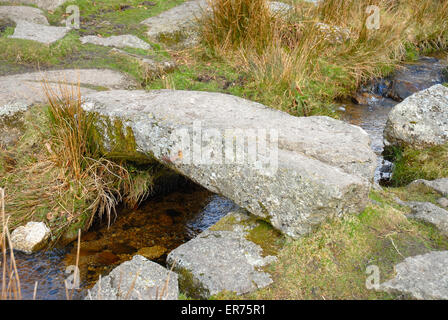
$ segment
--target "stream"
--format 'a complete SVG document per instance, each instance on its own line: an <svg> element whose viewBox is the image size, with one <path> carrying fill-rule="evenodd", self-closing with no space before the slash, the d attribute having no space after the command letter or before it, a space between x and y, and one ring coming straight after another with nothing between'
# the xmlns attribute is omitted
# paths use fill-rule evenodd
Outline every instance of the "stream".
<svg viewBox="0 0 448 320"><path fill-rule="evenodd" d="M79 266L81 282L79 289L74 291L73 299L82 299L86 294L86 289L93 287L100 275L105 276L115 267L121 263L130 260L141 249L146 250L152 260L162 265L165 264L167 253L186 242L217 222L228 213L238 208L232 201L214 194L190 182L188 185L166 195L156 196L146 201L136 210L119 209L116 219L108 229L107 223L101 223L95 226L81 237L81 249L79 259ZM15 257L20 276L22 299L33 299L35 282L39 281L36 299L53 300L66 300L65 281L71 273L66 273L67 266L75 265L76 255L76 245L72 244L65 248L49 250L45 252L39 252L29 255L15 251Z"/></svg>
<svg viewBox="0 0 448 320"><path fill-rule="evenodd" d="M82 236L79 266L81 275L80 289L75 291L73 299L81 299L86 295L86 290L94 285L100 275L105 275L122 262L129 260L138 252L144 252L151 260L164 265L167 253L189 240L218 221L222 217L238 207L231 201L213 194L199 186L191 184L167 195L153 197L134 210L120 209L115 221L109 228L104 224L100 224ZM375 178L376 182L388 181L393 164L383 159L383 132L389 111L408 94L429 87L434 84L443 82L446 75L443 71L445 67L441 56L420 59L415 63L407 65L392 77L374 81L361 88L352 101L345 101L339 104L341 119L363 128L371 137L373 149L379 157ZM35 282L38 281L37 299L66 299L64 280L70 275L65 273L67 267L75 264L76 248L71 245L62 249L55 249L30 255L15 252L21 282L22 298L32 300Z"/></svg>

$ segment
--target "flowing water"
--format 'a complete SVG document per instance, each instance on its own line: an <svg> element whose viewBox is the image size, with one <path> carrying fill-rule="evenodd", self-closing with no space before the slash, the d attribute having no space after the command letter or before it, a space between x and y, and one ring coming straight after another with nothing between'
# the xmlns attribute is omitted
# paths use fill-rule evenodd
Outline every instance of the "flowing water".
<svg viewBox="0 0 448 320"><path fill-rule="evenodd" d="M198 186L189 185L178 191L162 196L153 197L135 210L121 209L115 221L109 228L104 224L99 224L91 231L82 236L81 248L79 264L81 276L81 289L75 292L74 299L83 298L86 292L98 279L99 275L105 275L120 263L131 259L134 254L144 252L150 259L164 265L167 253L184 243L215 223L222 217L237 207L232 201L213 194ZM38 281L37 299L66 299L65 286L64 282L70 274L65 272L67 267L75 264L76 248L70 246L63 249L58 249L27 255L17 252L15 254L21 281L23 299L32 299L35 282ZM373 149L380 158L375 176L375 181L387 180L390 176L392 164L382 158L383 147L383 132L389 112L398 102L387 97L388 83L382 79L361 90L366 98L360 105L351 102L341 103L340 110L342 119L363 128L371 137ZM404 76L411 79L415 78L418 86L432 85L427 80L441 64L439 59L427 59L406 69Z"/></svg>
<svg viewBox="0 0 448 320"><path fill-rule="evenodd" d="M122 262L129 260L140 250L144 248L149 252L152 260L163 265L169 252L192 238L215 223L222 217L238 207L231 201L216 195L198 186L189 184L188 186L164 196L156 196L145 202L136 210L121 209L114 222L109 228L106 223L97 224L92 231L83 235L81 239L81 250L79 260L79 267L81 278L80 290L74 290L73 299L82 299L86 294L86 289L92 287L101 275L105 275ZM38 288L36 298L49 300L66 299L65 281L73 272L66 273L67 267L75 265L76 253L76 247L72 245L63 249L55 249L28 255L18 252L14 252L19 272L23 299L33 299L34 284L38 280Z"/></svg>
<svg viewBox="0 0 448 320"><path fill-rule="evenodd" d="M446 53L435 55L431 57L423 57L417 61L406 65L394 75L388 78L373 81L359 90L357 97L353 100L358 100L358 104L350 101L341 104L339 108L342 120L361 127L368 133L371 139L371 147L378 157L378 165L375 174L375 181L379 183L386 183L391 177L393 166L394 164L384 159L382 155L384 149L383 136L383 132L387 121L388 115L392 108L402 100L414 92L419 91L448 80L446 68L447 64L446 59Z"/></svg>

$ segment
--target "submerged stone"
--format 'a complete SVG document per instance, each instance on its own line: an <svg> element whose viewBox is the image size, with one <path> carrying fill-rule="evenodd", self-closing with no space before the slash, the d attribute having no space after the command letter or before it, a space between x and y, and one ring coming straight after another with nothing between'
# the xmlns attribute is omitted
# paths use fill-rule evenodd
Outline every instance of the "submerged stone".
<svg viewBox="0 0 448 320"><path fill-rule="evenodd" d="M24 21L30 22L35 24L46 25L48 26L49 24L47 19L41 10L36 8L25 6L0 6L0 19L9 19L15 22Z"/></svg>

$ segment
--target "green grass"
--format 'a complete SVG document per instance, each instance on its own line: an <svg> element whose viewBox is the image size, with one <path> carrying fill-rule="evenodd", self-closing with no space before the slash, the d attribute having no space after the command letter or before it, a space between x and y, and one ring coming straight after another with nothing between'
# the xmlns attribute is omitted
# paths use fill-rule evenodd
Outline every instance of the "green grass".
<svg viewBox="0 0 448 320"><path fill-rule="evenodd" d="M63 17L66 11L67 6L72 5L78 5L82 18L81 25L80 34L97 34L105 36L125 34L129 33L144 37L145 26L140 25L140 22L152 16L154 16L175 6L185 1L183 0L153 0L154 6L148 6L140 5L144 0L132 0L124 2L120 0L76 0L69 1L57 9L52 13L48 13L48 19L51 24L56 24L63 20ZM124 5L131 7L125 10L121 9Z"/></svg>
<svg viewBox="0 0 448 320"><path fill-rule="evenodd" d="M379 202L379 204L370 204L359 216L347 216L342 219L329 221L320 226L314 233L297 240L288 239L278 254L278 261L267 269L272 275L274 282L271 286L246 295L240 296L230 293L222 293L214 297L214 299L373 299L395 299L394 295L367 289L365 284L367 279L366 268L371 265L379 266L380 274L380 282L386 281L394 276L393 267L407 257L426 253L435 250L448 250L448 238L441 236L432 226L406 219L407 209L399 206L393 201L393 194L386 188L384 192L371 194L371 198Z"/></svg>
<svg viewBox="0 0 448 320"><path fill-rule="evenodd" d="M394 148L392 157L394 161L394 167L391 185L396 186L405 185L417 179L433 180L439 178L448 177L448 144L445 145L432 147L421 150L416 150L406 146L404 149L398 148Z"/></svg>

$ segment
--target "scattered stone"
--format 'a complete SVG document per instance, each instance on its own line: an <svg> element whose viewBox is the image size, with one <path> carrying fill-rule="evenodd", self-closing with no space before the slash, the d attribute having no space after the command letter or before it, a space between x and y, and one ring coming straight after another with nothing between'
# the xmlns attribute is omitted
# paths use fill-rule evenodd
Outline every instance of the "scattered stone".
<svg viewBox="0 0 448 320"><path fill-rule="evenodd" d="M337 26L334 26L319 22L315 24L317 30L321 33L325 40L333 44L342 43L346 41L350 40L351 36L350 30L348 29Z"/></svg>
<svg viewBox="0 0 448 320"><path fill-rule="evenodd" d="M397 293L410 296L415 299L424 300L429 300L448 299L448 251L434 252L426 254L407 258L401 263L395 266L395 270L396 274L395 278L381 284L378 290L393 293Z"/></svg>
<svg viewBox="0 0 448 320"><path fill-rule="evenodd" d="M17 23L20 21L25 21L36 24L45 25L49 26L48 20L40 9L35 8L26 6L0 6L0 19L9 19Z"/></svg>
<svg viewBox="0 0 448 320"><path fill-rule="evenodd" d="M13 75L0 77L0 118L7 116L13 116L20 112L26 111L30 105L46 102L46 97L42 85L43 79L47 79L52 89L57 93L59 92L58 87L59 82L75 85L80 81L81 89L81 94L84 95L95 92L95 89L124 89L135 88L137 85L136 81L132 79L128 76L116 71L101 69L87 69L75 70L70 69L66 70L62 70L38 72Z"/></svg>
<svg viewBox="0 0 448 320"><path fill-rule="evenodd" d="M16 26L14 34L8 37L10 38L23 39L36 41L48 45L59 40L63 38L69 30L69 29L65 27L45 26L47 25L37 24L22 20L16 21Z"/></svg>
<svg viewBox="0 0 448 320"><path fill-rule="evenodd" d="M412 213L407 217L419 220L429 223L433 225L443 234L448 236L448 211L441 208L431 203L427 202L405 202L405 205L411 207Z"/></svg>
<svg viewBox="0 0 448 320"><path fill-rule="evenodd" d="M24 226L17 227L12 233L11 236L11 241L12 247L16 250L23 252L27 254L31 254L44 248L50 236L50 229L42 222L29 222Z"/></svg>
<svg viewBox="0 0 448 320"><path fill-rule="evenodd" d="M448 208L448 200L447 198L443 198L443 197L439 199L438 200L437 202L441 207Z"/></svg>
<svg viewBox="0 0 448 320"><path fill-rule="evenodd" d="M414 94L395 106L389 114L384 132L385 146L410 146L414 148L422 148L435 145L442 145L448 142L448 88L442 85L436 85L432 87Z"/></svg>
<svg viewBox="0 0 448 320"><path fill-rule="evenodd" d="M239 218L243 219L233 224L242 228L227 231L207 230L195 238L175 249L168 255L167 262L179 275L179 285L182 292L193 298L206 299L225 290L239 294L245 294L270 285L272 280L269 274L260 269L277 260L274 256L263 257L261 247L246 239L246 227L238 222L247 220L247 213L236 212L229 214L233 220Z"/></svg>
<svg viewBox="0 0 448 320"><path fill-rule="evenodd" d="M153 260L160 258L161 256L167 252L167 249L163 247L156 245L157 246L149 247L145 247L138 250L137 254L143 256L148 259Z"/></svg>
<svg viewBox="0 0 448 320"><path fill-rule="evenodd" d="M85 110L95 112L112 120L122 121L126 130L131 130L138 150L155 158L213 192L225 196L250 212L267 220L276 228L293 237L298 237L311 231L313 227L330 217L339 217L347 213L361 212L368 203L368 195L377 163L376 155L371 149L369 136L361 128L327 117L309 117L297 118L254 102L233 96L219 93L169 90L141 91L118 91L94 93L86 97ZM240 163L223 159L223 137L235 137L236 129L241 129L243 133L238 135L239 139L258 130L266 136L269 131L278 135L278 145L273 137L267 139L267 149L264 163ZM200 145L211 157L208 163L192 156L190 145L182 145L178 135L192 137L193 126L200 126L202 132L219 131L212 143L205 138ZM98 126L110 142L108 148L118 141L113 137L108 137L107 123L100 122Z"/></svg>
<svg viewBox="0 0 448 320"><path fill-rule="evenodd" d="M442 178L430 181L422 179L420 179L413 181L410 185L410 186L415 185L424 185L432 189L442 195L446 197L448 196L448 178Z"/></svg>
<svg viewBox="0 0 448 320"><path fill-rule="evenodd" d="M293 7L290 5L286 3L276 1L273 1L269 2L269 8L271 12L271 14L286 15L289 13L293 10Z"/></svg>
<svg viewBox="0 0 448 320"><path fill-rule="evenodd" d="M106 38L95 36L85 36L80 38L81 43L84 44L88 43L97 45L114 47L119 48L123 48L127 47L148 50L152 47L147 43L139 38L133 35L120 35L118 36L111 36Z"/></svg>
<svg viewBox="0 0 448 320"><path fill-rule="evenodd" d="M23 4L34 5L45 10L53 10L68 1L69 0L2 0L2 2L14 4Z"/></svg>
<svg viewBox="0 0 448 320"><path fill-rule="evenodd" d="M140 64L140 66L145 75L146 80L151 80L164 74L172 72L176 67L175 61L164 60L166 61L158 61L150 57L133 54L114 48L109 53L109 54L118 56L133 60Z"/></svg>
<svg viewBox="0 0 448 320"><path fill-rule="evenodd" d="M88 293L85 300L177 300L179 295L178 288L178 276L174 273L155 263L139 255L135 255L131 261L124 262L114 269L106 276L100 279Z"/></svg>
<svg viewBox="0 0 448 320"><path fill-rule="evenodd" d="M150 40L158 42L164 42L170 44L180 44L184 46L191 46L197 44L198 40L196 32L194 31L195 19L200 17L206 9L208 5L206 0L191 0L183 3L156 16L146 19L141 23L149 27L146 35Z"/></svg>

